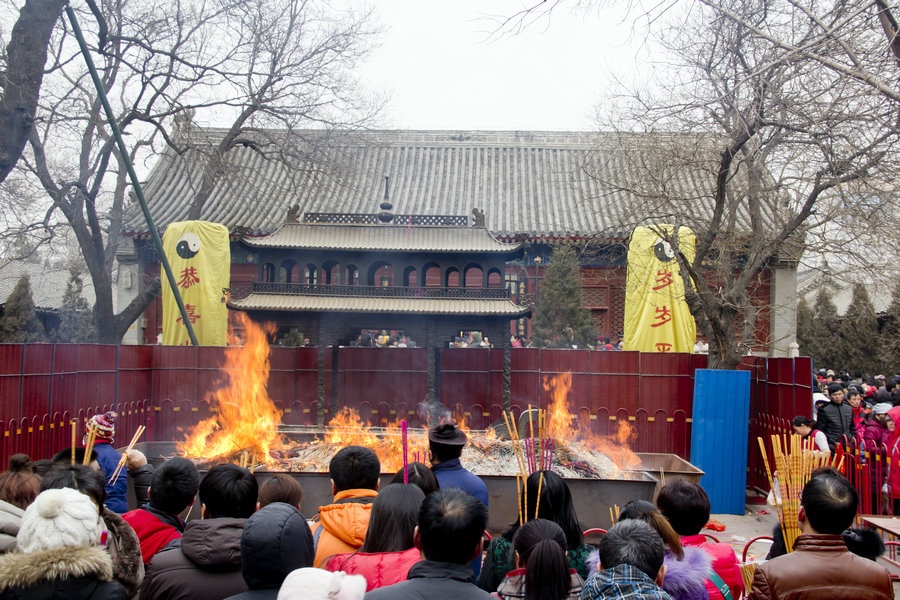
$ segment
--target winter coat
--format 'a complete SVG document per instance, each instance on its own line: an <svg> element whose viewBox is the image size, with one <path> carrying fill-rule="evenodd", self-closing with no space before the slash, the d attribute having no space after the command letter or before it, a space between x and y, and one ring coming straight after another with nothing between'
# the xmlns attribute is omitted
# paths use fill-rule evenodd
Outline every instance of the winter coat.
<svg viewBox="0 0 900 600"><path fill-rule="evenodd" d="M507 573L515 569L514 554L511 540L517 526L494 538L491 542L479 575L477 581L478 586L487 591L492 592L496 590ZM589 557L592 553L596 555L596 547L583 542L578 548L567 550L567 558L570 566L585 580L589 577L592 572Z"/></svg>
<svg viewBox="0 0 900 600"><path fill-rule="evenodd" d="M143 508L149 501L149 490L155 471L154 465L148 463L137 468L128 470L128 477L132 480L137 506L137 508Z"/></svg>
<svg viewBox="0 0 900 600"><path fill-rule="evenodd" d="M113 579L113 568L110 556L103 548L91 546L67 547L30 553L11 552L0 556L0 600L127 600L129 596L124 588Z"/></svg>
<svg viewBox="0 0 900 600"><path fill-rule="evenodd" d="M366 591L391 585L400 581L406 580L410 568L421 560L420 550L414 547L404 551L396 552L366 553L362 552L337 555L328 559L323 567L327 570L334 572L341 571L351 574L363 575L366 579L367 583Z"/></svg>
<svg viewBox="0 0 900 600"><path fill-rule="evenodd" d="M113 561L113 577L125 588L130 597L136 594L142 583L145 575L145 570L141 552L140 543L136 533L126 521L119 515L104 507L101 511L101 516L108 532L106 548Z"/></svg>
<svg viewBox="0 0 900 600"><path fill-rule="evenodd" d="M770 560L760 565L755 572L749 599L755 600L789 598L798 600L827 597L831 600L885 600L894 597L890 573L883 566L850 553L840 535L802 534L797 539L792 553Z"/></svg>
<svg viewBox="0 0 900 600"><path fill-rule="evenodd" d="M829 442L829 446L833 451L836 444L840 442L842 436L846 435L848 439L852 439L856 434L852 407L845 401L838 404L831 400L819 410L817 414L817 425L825 434Z"/></svg>
<svg viewBox="0 0 900 600"><path fill-rule="evenodd" d="M728 586L734 599L740 598L744 588L743 579L734 549L728 544L707 542L705 536L701 534L690 536L685 536L680 539L685 550L689 547L697 547L705 551L712 559L712 569ZM706 587L710 594L710 598L714 600L723 597L712 581L707 580Z"/></svg>
<svg viewBox="0 0 900 600"><path fill-rule="evenodd" d="M10 552L16 549L16 536L19 530L24 511L18 507L5 501L0 500L0 553Z"/></svg>
<svg viewBox="0 0 900 600"><path fill-rule="evenodd" d="M240 540L247 519L227 518L214 518L190 522L186 525L180 547L167 547L154 556L147 567L147 573L140 595L141 600L220 600L248 589L241 572Z"/></svg>
<svg viewBox="0 0 900 600"><path fill-rule="evenodd" d="M656 584L654 580L634 566L627 564L621 564L611 568L596 572L585 582L581 597L585 600L593 600L603 598L617 598L625 600L672 600L671 596Z"/></svg>
<svg viewBox="0 0 900 600"><path fill-rule="evenodd" d="M122 456L106 441L98 440L95 444L94 449L97 455L97 460L106 479L106 497L105 504L108 509L116 513L122 514L128 511L127 492L128 470L123 468L115 483L112 483L112 477Z"/></svg>
<svg viewBox="0 0 900 600"><path fill-rule="evenodd" d="M339 492L335 495L333 504L319 507L318 521L312 530L316 551L314 567L322 568L328 558L337 554L351 553L362 546L367 532L373 499L377 496L377 491L369 489L352 489Z"/></svg>
<svg viewBox="0 0 900 600"><path fill-rule="evenodd" d="M709 600L710 592L707 588L708 577L711 566L711 557L699 547L684 547L684 558L679 560L668 550L663 561L667 568L662 588L676 600Z"/></svg>
<svg viewBox="0 0 900 600"><path fill-rule="evenodd" d="M455 488L461 490L478 499L488 508L489 502L486 484L480 477L462 467L460 459L456 458L434 465L432 469L441 489Z"/></svg>
<svg viewBox="0 0 900 600"><path fill-rule="evenodd" d="M494 595L502 600L521 598L525 598L525 577L526 573L525 569L516 569L508 573L501 582L495 594ZM565 600L577 600L580 596L584 582L580 575L573 569L570 569L570 588Z"/></svg>
<svg viewBox="0 0 900 600"><path fill-rule="evenodd" d="M285 503L275 502L261 509L249 518L244 528L241 540L241 554L242 574L249 590L229 597L229 600L276 600L279 590L288 574L294 570L312 566L314 555L312 534L305 518L295 507Z"/></svg>
<svg viewBox="0 0 900 600"><path fill-rule="evenodd" d="M122 517L134 530L139 540L142 559L145 565L150 562L153 556L174 540L181 539L184 528L184 524L179 517L161 513L148 506L148 507L127 512Z"/></svg>
<svg viewBox="0 0 900 600"><path fill-rule="evenodd" d="M882 444L886 446L890 441L891 433L886 426L873 417L865 423L863 434L863 439L866 443L867 450L874 446L879 448Z"/></svg>
<svg viewBox="0 0 900 600"><path fill-rule="evenodd" d="M895 422L895 427L887 447L887 455L890 460L889 464L891 465L888 475L892 498L900 498L900 461L900 430L900 406L890 409L887 414Z"/></svg>
<svg viewBox="0 0 900 600"><path fill-rule="evenodd" d="M407 580L366 593L365 600L490 600L493 596L474 585L473 574L469 566L443 562L423 560L417 563L410 569Z"/></svg>

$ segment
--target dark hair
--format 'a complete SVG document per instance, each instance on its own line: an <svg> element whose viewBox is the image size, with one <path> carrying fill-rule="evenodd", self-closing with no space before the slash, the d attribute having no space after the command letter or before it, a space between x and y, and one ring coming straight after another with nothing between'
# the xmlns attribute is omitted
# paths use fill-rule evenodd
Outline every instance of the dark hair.
<svg viewBox="0 0 900 600"><path fill-rule="evenodd" d="M428 495L423 502L418 517L419 534L422 552L427 560L445 562L464 565L469 563L475 554L487 524L488 512L484 504L479 500L456 488L445 488Z"/></svg>
<svg viewBox="0 0 900 600"><path fill-rule="evenodd" d="M72 464L72 455L73 453L71 448L67 448L56 453L51 459L53 463L60 464ZM86 448L82 447L74 449L74 464L79 465L83 465ZM98 458L96 450L92 449L89 463L97 460Z"/></svg>
<svg viewBox="0 0 900 600"><path fill-rule="evenodd" d="M237 518L249 518L255 511L258 492L258 484L254 475L247 469L231 463L217 465L210 469L199 484L199 497L201 502L205 507L210 518L228 517Z"/></svg>
<svg viewBox="0 0 900 600"><path fill-rule="evenodd" d="M835 382L828 385L827 389L829 396L835 393L844 391L844 387L839 383Z"/></svg>
<svg viewBox="0 0 900 600"><path fill-rule="evenodd" d="M282 502L293 506L299 509L302 498L302 488L299 482L293 477L284 473L276 473L269 479L260 486L258 500L260 509L274 502Z"/></svg>
<svg viewBox="0 0 900 600"><path fill-rule="evenodd" d="M463 446L441 444L432 442L429 449L438 462L444 462L458 458L460 458L463 450Z"/></svg>
<svg viewBox="0 0 900 600"><path fill-rule="evenodd" d="M75 489L89 496L99 508L103 507L106 499L105 478L102 473L88 466L77 463L73 465L66 463L59 463L45 474L41 482L41 490L69 488Z"/></svg>
<svg viewBox="0 0 900 600"><path fill-rule="evenodd" d="M410 485L416 485L427 495L439 489L439 482L431 469L423 463L419 462L413 462L408 464L408 481ZM403 483L404 479L403 474L403 469L401 468L392 479L390 483Z"/></svg>
<svg viewBox="0 0 900 600"><path fill-rule="evenodd" d="M420 488L414 485L405 485L401 484L388 484L379 492L372 506L365 540L360 550L364 552L399 552L414 547L413 534L418 521L418 516L425 494Z"/></svg>
<svg viewBox="0 0 900 600"><path fill-rule="evenodd" d="M566 536L558 524L545 519L536 519L525 524L518 529L513 539L513 548L525 566L525 600L562 600L566 598L571 586L571 578L569 572L569 565L566 555Z"/></svg>
<svg viewBox="0 0 900 600"><path fill-rule="evenodd" d="M192 461L182 457L175 457L160 465L155 471L151 479L149 504L152 508L171 515L177 515L190 505L198 491L200 480L198 470Z"/></svg>
<svg viewBox="0 0 900 600"><path fill-rule="evenodd" d="M56 463L54 463L52 459L39 459L30 463L30 467L33 472L41 479L48 471L54 467Z"/></svg>
<svg viewBox="0 0 900 600"><path fill-rule="evenodd" d="M657 498L656 503L663 515L667 518L674 529L680 536L697 535L709 520L710 512L710 501L705 491L697 484L684 480L676 480L662 487Z"/></svg>
<svg viewBox="0 0 900 600"><path fill-rule="evenodd" d="M348 446L336 453L329 463L329 474L338 492L352 489L377 489L378 485L381 467L378 457L370 448L359 446Z"/></svg>
<svg viewBox="0 0 900 600"><path fill-rule="evenodd" d="M858 496L856 490L846 478L838 474L829 472L823 472L813 476L802 489L800 501L810 525L817 533L839 535L852 524L855 517L858 505Z"/></svg>
<svg viewBox="0 0 900 600"><path fill-rule="evenodd" d="M682 560L684 556L684 551L678 534L673 528L668 520L657 507L650 502L643 500L629 501L622 510L619 517L620 521L632 519L640 520L651 526L661 537L665 545L673 554L677 560Z"/></svg>
<svg viewBox="0 0 900 600"><path fill-rule="evenodd" d="M575 511L570 490L564 479L552 470L536 471L528 477L525 484L526 494L520 494L524 512L529 520L537 518L548 520L553 522L560 526L566 537L567 549L574 550L583 544L583 532ZM504 536L511 540L515 531L518 527L518 523L514 523ZM538 506L538 488L540 488L540 505Z"/></svg>
<svg viewBox="0 0 900 600"><path fill-rule="evenodd" d="M601 540L598 547L599 555L603 569L611 569L622 564L628 564L640 570L654 581L657 577L664 560L664 546L661 537L651 526L642 521L633 519L617 522Z"/></svg>
<svg viewBox="0 0 900 600"><path fill-rule="evenodd" d="M40 491L41 479L32 471L30 459L26 454L16 454L9 457L9 470L0 474L0 499L18 507L24 510L28 505L32 503Z"/></svg>
<svg viewBox="0 0 900 600"><path fill-rule="evenodd" d="M792 427L796 427L807 426L811 428L813 427L813 423L806 416L798 415L793 418L791 422Z"/></svg>

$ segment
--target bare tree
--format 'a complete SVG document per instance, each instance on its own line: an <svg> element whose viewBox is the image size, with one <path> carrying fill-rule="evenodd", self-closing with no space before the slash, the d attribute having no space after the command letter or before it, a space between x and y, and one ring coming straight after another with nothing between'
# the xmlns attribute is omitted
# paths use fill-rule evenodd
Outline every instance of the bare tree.
<svg viewBox="0 0 900 600"><path fill-rule="evenodd" d="M310 0L221 0L201 3L177 0L169 2L106 0L94 12L81 14L80 22L89 34L100 77L131 150L131 160L143 159L166 147L181 154L191 149L190 120L226 125L230 135L210 155L191 210L191 218L202 218L203 207L218 178L225 177L224 157L232 147L253 147L270 160L284 160L293 150L284 143L288 136L267 136L267 128L308 126L345 128L367 123L381 106L361 93L350 74L376 32L367 27L369 15ZM97 296L93 311L99 341L116 344L159 291L158 281L143 283L141 294L117 313L113 304L113 270L129 188L127 172L106 124L100 103L69 30L63 23L53 33L36 123L29 133L29 148L20 164L24 180L38 182L49 198L40 224L48 231L62 215L77 240Z"/></svg>
<svg viewBox="0 0 900 600"><path fill-rule="evenodd" d="M685 23L656 36L673 78L648 90L625 90L603 124L618 132L587 169L597 177L603 195L627 194L633 204L619 226L624 229L642 223L667 223L691 228L698 237L694 260L677 251L688 304L700 330L710 340L710 365L714 368L734 368L752 344L754 321L762 308L751 303L753 286L765 285L764 268L797 263L808 232L845 216L877 213L894 200L888 174L897 166L893 158L897 139L898 104L884 101L884 94L872 81L822 66L821 62L792 49L799 46L823 56L847 53L849 44L872 44L881 34L850 5L834 6L830 19L846 24L840 42L820 35L821 23L789 1L764 3L722 0L715 11L701 4L677 16ZM889 57L868 66L886 79L895 67ZM768 32L767 36L756 35L745 23L757 23ZM721 7L726 6L741 19L723 16ZM792 40L784 44L772 43L772 39Z"/></svg>

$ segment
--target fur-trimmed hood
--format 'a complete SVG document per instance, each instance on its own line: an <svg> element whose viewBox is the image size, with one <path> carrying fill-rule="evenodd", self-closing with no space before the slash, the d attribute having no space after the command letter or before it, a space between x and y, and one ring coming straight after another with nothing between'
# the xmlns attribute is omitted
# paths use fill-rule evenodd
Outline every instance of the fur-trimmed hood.
<svg viewBox="0 0 900 600"><path fill-rule="evenodd" d="M0 556L0 592L13 588L23 588L32 586L44 580L55 580L80 577L93 577L100 581L107 582L113 580L113 569L112 560L104 548L84 546L82 547L67 547L31 553L12 552Z"/></svg>
<svg viewBox="0 0 900 600"><path fill-rule="evenodd" d="M682 560L678 561L671 552L667 551L664 561L667 569L662 588L676 600L690 600L708 598L709 594L706 589L705 583L711 570L711 557L700 548L692 547L684 547L684 556Z"/></svg>

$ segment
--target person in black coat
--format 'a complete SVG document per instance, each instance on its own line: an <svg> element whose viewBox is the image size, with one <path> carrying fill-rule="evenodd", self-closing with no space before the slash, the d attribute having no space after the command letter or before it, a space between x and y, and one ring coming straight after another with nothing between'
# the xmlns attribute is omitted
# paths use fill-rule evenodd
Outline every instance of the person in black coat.
<svg viewBox="0 0 900 600"><path fill-rule="evenodd" d="M857 435L853 417L853 411L851 406L844 402L845 391L840 383L832 383L828 387L830 402L822 407L817 414L817 427L825 433L830 448L833 452L836 445L840 442L842 437L846 436L849 440Z"/></svg>

